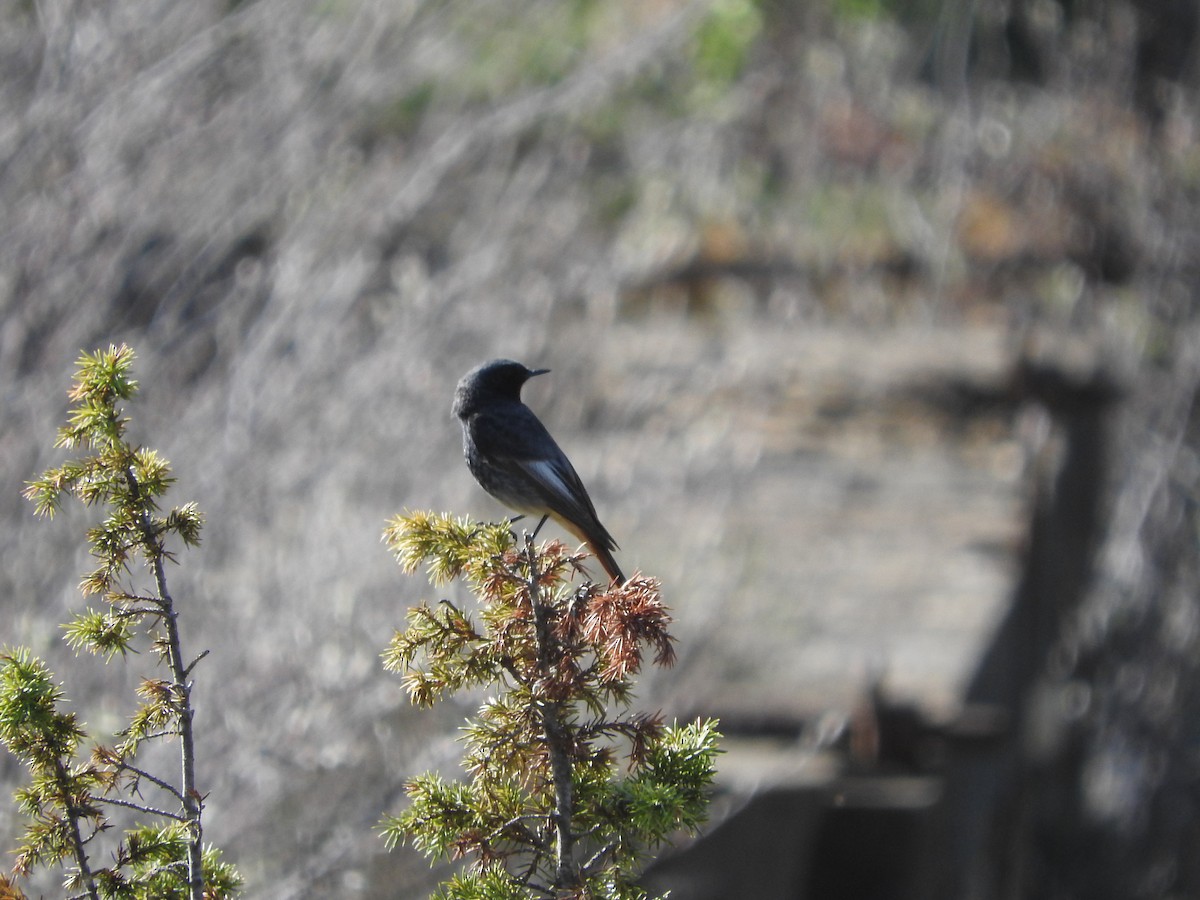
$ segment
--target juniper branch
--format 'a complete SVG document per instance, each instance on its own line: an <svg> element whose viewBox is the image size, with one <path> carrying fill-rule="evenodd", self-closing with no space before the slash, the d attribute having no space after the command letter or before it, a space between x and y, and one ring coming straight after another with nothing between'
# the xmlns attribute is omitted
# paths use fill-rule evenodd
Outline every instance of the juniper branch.
<svg viewBox="0 0 1200 900"><path fill-rule="evenodd" d="M68 773L61 759L56 758L54 762L55 778L62 796L65 800L66 822L73 854L79 869L79 877L85 887L86 895L91 900L99 900L95 877L91 870L85 846L85 842L79 827L83 812L74 802L72 798L73 792L70 786Z"/></svg>
<svg viewBox="0 0 1200 900"><path fill-rule="evenodd" d="M678 828L695 831L703 821L718 737L711 723L664 728L658 715L632 714L627 706L645 649L656 650L654 664L670 665L669 610L662 604L658 581L638 576L619 585L574 584L580 557L556 540L535 546L534 535L514 536L506 525L483 526L426 512L394 517L384 537L407 572L425 563L435 586L462 576L481 599L477 626L448 602L437 612L426 603L408 612L409 629L397 633L383 656L387 669L401 673L414 703L428 706L464 686L492 686L495 690L464 729L468 782L448 782L431 772L408 783L409 808L384 821L383 834L390 847L406 838L427 855L451 859L475 857L470 868L444 885L439 897L572 898L645 896L631 880L644 856ZM628 754L629 770L620 774L616 757Z"/></svg>
<svg viewBox="0 0 1200 900"><path fill-rule="evenodd" d="M578 885L579 875L574 859L574 837L572 833L573 802L572 771L570 752L570 738L563 720L563 703L543 698L539 703L539 712L548 752L555 798L553 820L556 842L555 888L562 889ZM541 597L538 558L531 533L525 532L525 552L528 564L528 588L535 619L539 672L544 680L552 677L552 662L551 651L553 638L548 623L549 609Z"/></svg>
<svg viewBox="0 0 1200 900"><path fill-rule="evenodd" d="M148 554L158 599L163 609L163 621L167 637L168 663L177 703L181 754L181 801L184 811L182 819L189 823L190 837L188 844L188 886L191 900L203 900L204 886L202 851L202 799L196 787L195 764L195 743L193 729L194 711L191 702L191 687L188 676L192 666L185 664L178 624L178 614L168 587L163 563L165 551L157 530L153 527L146 506L141 503L141 488L132 467L127 465L125 471L133 503L141 508L138 526Z"/></svg>

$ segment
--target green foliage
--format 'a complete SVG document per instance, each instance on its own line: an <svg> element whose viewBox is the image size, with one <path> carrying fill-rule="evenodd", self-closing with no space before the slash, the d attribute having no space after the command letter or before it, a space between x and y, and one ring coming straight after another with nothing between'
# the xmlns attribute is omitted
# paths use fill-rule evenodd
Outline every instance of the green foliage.
<svg viewBox="0 0 1200 900"><path fill-rule="evenodd" d="M693 63L701 82L722 90L740 75L746 64L751 47L762 30L763 16L756 0L716 0L696 32L694 40Z"/></svg>
<svg viewBox="0 0 1200 900"><path fill-rule="evenodd" d="M112 610L95 610L90 608L65 626L66 640L73 649L84 649L103 654L108 660L118 653L125 655L129 650L134 634L131 618L115 614Z"/></svg>
<svg viewBox="0 0 1200 900"><path fill-rule="evenodd" d="M10 751L24 761L30 773L30 783L15 793L19 811L30 819L16 857L13 873L26 876L34 867L57 865L77 857L92 839L108 826L102 808L121 771L112 752L98 747L89 760L76 760L86 735L73 714L59 710L64 695L43 662L31 656L27 649L20 648L0 654L0 739ZM170 900L189 897L187 862L191 828L188 822L176 821L162 827L140 826L128 832L118 849L114 866L89 872L82 862L68 870L67 886L100 898L128 898L132 900ZM204 896L213 900L235 896L241 880L234 869L220 859L218 851L210 847L204 850ZM16 888L0 878L0 898Z"/></svg>
<svg viewBox="0 0 1200 900"><path fill-rule="evenodd" d="M14 871L24 876L36 865L55 865L73 857L78 847L104 827L104 819L96 804L95 793L104 791L105 779L94 766L76 764L77 751L86 736L73 713L63 713L58 708L64 697L61 687L54 683L47 667L22 647L0 655L0 742L25 763L30 775L30 783L15 793L19 811L30 820L18 851Z"/></svg>
<svg viewBox="0 0 1200 900"><path fill-rule="evenodd" d="M115 747L95 745L85 762L77 759L85 734L73 715L57 711L63 696L43 664L21 649L6 654L0 680L0 739L30 770L31 782L15 794L20 810L30 819L14 872L26 875L34 866L73 863L66 884L76 895L94 898L221 898L235 895L240 880L234 868L220 861L218 852L201 844L203 798L195 786L190 673L195 663L183 660L176 607L167 587L165 563L174 559L165 542L173 536L187 546L198 544L204 517L193 502L160 514L159 501L173 482L168 463L153 450L132 444L125 435L129 422L119 406L136 395L137 383L131 376L134 352L122 345L79 357L67 423L59 429L56 446L89 452L48 470L24 490L39 515L52 517L67 496L106 510L103 520L86 531L89 548L98 565L80 581L83 595L101 595L107 607L86 609L63 627L69 646L111 659L133 652L143 625L150 630L150 647L167 668L170 677L141 680L138 705ZM97 868L89 861L88 844L110 826L104 810L112 805L136 811L166 824L138 826L126 832L115 849L113 865ZM135 758L145 742L178 739L183 772L178 784L142 769ZM153 806L143 792L165 799Z"/></svg>
<svg viewBox="0 0 1200 900"><path fill-rule="evenodd" d="M120 412L116 403L134 397L138 383L129 376L135 354L123 345L80 356L74 385L69 395L75 404L69 414L67 426L60 427L55 447L94 449L93 454L50 469L28 485L23 494L35 504L36 514L52 517L66 496L73 496L87 505L106 504L110 514L87 534L91 554L101 561L99 567L82 578L81 590L85 595L109 593L132 559L140 557L147 561L172 558L162 543L167 534L176 534L187 545L198 544L203 518L194 503L177 508L164 517L157 514L157 500L173 482L168 463L153 450L132 445L123 437L128 421ZM136 608L138 597L117 592L105 598L111 603L133 602ZM114 648L101 644L95 649L110 656Z"/></svg>
<svg viewBox="0 0 1200 900"><path fill-rule="evenodd" d="M186 863L190 836L186 823L173 823L162 827L142 826L129 832L122 848L118 866L103 873L98 879L101 883L100 897L131 898L138 900L183 900L189 896L186 874ZM207 846L203 852L205 900L234 897L239 891L241 880L235 869L221 860L219 851Z"/></svg>
<svg viewBox="0 0 1200 900"><path fill-rule="evenodd" d="M401 814L385 817L381 830L389 848L406 840L431 859L470 859L471 866L440 887L438 898L646 897L632 882L647 854L680 829L695 832L705 819L719 736L712 721L667 727L657 717L630 712L631 685L648 652L656 665L670 665L675 655L657 580L639 577L605 588L586 581L575 583L583 558L556 541L536 547L528 536L519 548L507 524L489 525L417 511L391 520L384 538L408 573L424 564L435 586L462 577L479 598L478 612L471 616L447 600L411 609L406 629L397 633L383 655L385 668L401 674L413 703L424 708L462 689L488 689L492 694L463 729L465 781L447 781L435 772L416 777L407 786L410 804Z"/></svg>
<svg viewBox="0 0 1200 900"><path fill-rule="evenodd" d="M511 550L514 538L506 524L476 524L469 520L424 512L414 512L392 518L385 529L384 539L405 572L411 574L425 561L433 585L443 585L465 574L472 587L479 587L490 571L490 559Z"/></svg>

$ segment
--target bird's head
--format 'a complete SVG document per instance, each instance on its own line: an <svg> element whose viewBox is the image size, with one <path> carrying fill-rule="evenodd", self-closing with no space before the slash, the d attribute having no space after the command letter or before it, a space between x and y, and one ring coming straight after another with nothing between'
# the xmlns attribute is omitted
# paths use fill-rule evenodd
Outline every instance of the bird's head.
<svg viewBox="0 0 1200 900"><path fill-rule="evenodd" d="M462 377L457 386L452 411L460 420L470 415L483 403L495 401L519 401L521 388L527 380L535 376L548 373L549 369L530 369L520 363L506 359L496 359L478 366Z"/></svg>

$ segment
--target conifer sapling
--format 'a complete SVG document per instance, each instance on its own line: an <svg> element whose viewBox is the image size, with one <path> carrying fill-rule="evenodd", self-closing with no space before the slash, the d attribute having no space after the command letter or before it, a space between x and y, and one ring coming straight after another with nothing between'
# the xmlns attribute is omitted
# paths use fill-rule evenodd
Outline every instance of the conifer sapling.
<svg viewBox="0 0 1200 900"><path fill-rule="evenodd" d="M416 606L383 655L387 669L401 673L413 704L426 707L458 691L484 688L493 692L464 729L466 779L451 781L429 772L408 783L409 808L384 820L383 833L390 846L405 840L432 858L469 859L470 865L443 885L436 898L476 898L646 898L634 880L646 858L677 830L695 832L705 819L719 736L713 721L667 726L658 716L631 712L633 681L649 652L655 665L668 666L675 660L668 613L657 580L638 576L605 588L584 579L583 556L554 540L537 546L529 534L518 544L507 524L484 524L417 511L391 520L384 539L409 573L424 563L435 587L460 579L479 600L474 615L448 600Z"/></svg>

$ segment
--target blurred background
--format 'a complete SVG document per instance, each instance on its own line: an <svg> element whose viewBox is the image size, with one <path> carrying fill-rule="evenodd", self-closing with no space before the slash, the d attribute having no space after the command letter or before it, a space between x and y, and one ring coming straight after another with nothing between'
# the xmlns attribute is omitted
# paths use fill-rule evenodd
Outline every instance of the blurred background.
<svg viewBox="0 0 1200 900"><path fill-rule="evenodd" d="M64 679L75 710L99 734L121 727L135 677L154 672L149 654L114 667L70 653L58 627L78 607L88 509L36 521L21 486L64 455L51 447L78 352L125 340L139 352L132 436L173 461L175 504L195 500L208 516L203 543L169 573L191 652L212 651L195 672L207 835L244 872L249 897L406 897L426 894L439 875L409 848L386 854L374 826L403 803L403 780L429 768L457 772L456 731L478 697L417 713L378 657L409 605L439 596L419 577L403 577L379 540L386 517L410 507L493 519L504 513L469 478L449 408L456 379L478 362L501 355L554 370L524 392L583 475L626 569L659 576L676 619L680 664L644 677L637 704L670 716L720 715L728 740L710 839L662 861L648 882L679 897L1200 897L1200 556L1197 552L1200 190L1196 40L1200 9L1193 0L658 0L638 3L591 0L11 0L0 23L0 643L29 645ZM11 804L0 802L0 837L11 846L18 827ZM15 789L24 773L5 755L0 785Z"/></svg>

